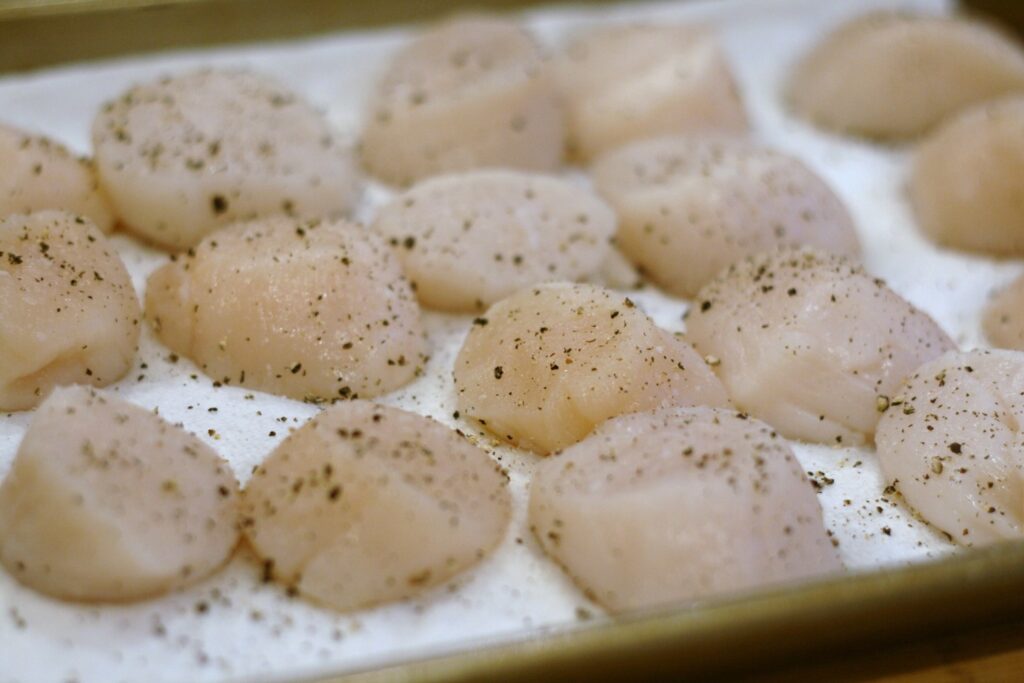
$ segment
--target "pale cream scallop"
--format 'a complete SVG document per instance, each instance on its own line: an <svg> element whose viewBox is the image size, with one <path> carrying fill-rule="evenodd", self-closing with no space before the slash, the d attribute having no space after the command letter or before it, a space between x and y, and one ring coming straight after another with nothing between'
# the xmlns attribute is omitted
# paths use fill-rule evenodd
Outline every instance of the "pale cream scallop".
<svg viewBox="0 0 1024 683"><path fill-rule="evenodd" d="M871 14L842 25L813 49L796 65L786 92L797 113L828 129L876 138L905 138L920 135L936 124L965 107L1010 93L1024 91L1024 52L1015 40L987 25L957 17L931 17L885 12Z"/></svg>
<svg viewBox="0 0 1024 683"><path fill-rule="evenodd" d="M79 383L103 386L117 381L130 369L136 350L140 328L141 310L128 273L112 245L88 219L59 211L46 211L25 215L12 215L0 219L0 411L27 410L39 404L54 386Z"/></svg>
<svg viewBox="0 0 1024 683"><path fill-rule="evenodd" d="M627 143L650 137L689 133L718 133L741 134L747 130L747 116L726 56L713 32L701 26L681 25L629 25L597 28L577 38L558 61L556 72L566 103L570 154L584 161Z"/></svg>
<svg viewBox="0 0 1024 683"><path fill-rule="evenodd" d="M615 230L616 216L599 198L572 183L550 176L503 170L483 170L435 177L421 182L381 209L373 228L393 245L408 277L415 283L417 296L425 306L448 311L479 311L524 287L552 280L579 280L595 273L611 255L610 241Z"/></svg>
<svg viewBox="0 0 1024 683"><path fill-rule="evenodd" d="M816 495L787 443L767 425L734 411L709 408L677 409L625 415L606 422L587 438L540 464L531 482L529 513L530 527L544 549L590 597L615 613L701 599L839 572L843 566L824 526Z"/></svg>
<svg viewBox="0 0 1024 683"><path fill-rule="evenodd" d="M686 341L656 326L630 299L593 285L552 283L522 290L492 306L481 318L476 319L457 357L454 370L458 408L463 415L479 421L499 439L544 455L578 442L602 422L620 414L653 409L664 405L687 406L698 405L725 406L728 402L721 383Z"/></svg>
<svg viewBox="0 0 1024 683"><path fill-rule="evenodd" d="M796 158L748 141L684 137L665 137L633 143L603 156L592 169L596 187L615 209L620 220L616 243L656 283L677 296L691 297L725 266L750 255L777 247L813 246L847 256L859 256L859 242L851 217L843 203L823 180Z"/></svg>
<svg viewBox="0 0 1024 683"><path fill-rule="evenodd" d="M495 18L463 17L441 22L418 35L394 57L384 73L369 106L362 141L362 159L369 172L390 184L408 185L427 176L482 167L502 167L542 171L555 169L563 160L564 126L562 106L538 45L519 24Z"/></svg>
<svg viewBox="0 0 1024 683"><path fill-rule="evenodd" d="M31 588L61 599L88 601L125 601L143 599L200 581L221 566L230 556L239 538L237 510L238 485L226 462L194 436L135 405L83 386L56 389L37 411L0 490L0 560L11 575Z"/></svg>
<svg viewBox="0 0 1024 683"><path fill-rule="evenodd" d="M324 117L305 101L270 78L247 71L203 69L136 86L103 107L93 124L92 134L99 177L124 227L142 238L170 249L185 249L198 243L204 236L232 222L277 214L308 218L344 216L357 199L356 173L351 151L338 140Z"/></svg>
<svg viewBox="0 0 1024 683"><path fill-rule="evenodd" d="M904 378L920 365L955 347L952 341L933 320L854 263L842 257L806 248L761 253L729 267L700 291L687 318L687 334L701 353L715 357L715 369L736 406L771 424L788 438L847 445L870 442L880 415L879 407L893 397Z"/></svg>
<svg viewBox="0 0 1024 683"><path fill-rule="evenodd" d="M985 308L982 320L983 329L989 342L996 347L1009 349L1024 350L1024 276L1018 278L996 294Z"/></svg>
<svg viewBox="0 0 1024 683"><path fill-rule="evenodd" d="M945 124L921 144L916 153L910 180L910 195L919 225L930 238L948 247L998 256L1024 256L1024 171L1024 97L1015 97L979 106L965 112Z"/></svg>
<svg viewBox="0 0 1024 683"><path fill-rule="evenodd" d="M506 475L489 456L465 438L434 420L394 408L358 401L337 405L323 412L287 438L254 473L244 492L243 526L263 565L264 577L278 580L315 602L346 611L410 597L449 580L479 562L501 542L508 526L511 508Z"/></svg>
<svg viewBox="0 0 1024 683"><path fill-rule="evenodd" d="M888 482L895 486L909 505L926 520L965 546L983 545L1024 536L1024 433L1020 432L1024 416L1024 354L1014 351L978 351L949 353L918 368L899 390L901 402L890 407L880 421L876 438L878 457Z"/></svg>
<svg viewBox="0 0 1024 683"><path fill-rule="evenodd" d="M76 157L64 146L54 140L0 124L0 200L0 217L12 214L23 214L46 210L63 210L89 218L102 232L109 232L113 226L113 216L105 198L99 189L94 167L90 160Z"/></svg>
<svg viewBox="0 0 1024 683"><path fill-rule="evenodd" d="M347 221L319 222L277 217L233 225L204 240L188 254L177 257L151 275L147 285L146 312L159 338L174 351L193 360L213 379L299 399L320 400L377 396L406 384L423 368L425 350L419 308L396 259L382 239Z"/></svg>

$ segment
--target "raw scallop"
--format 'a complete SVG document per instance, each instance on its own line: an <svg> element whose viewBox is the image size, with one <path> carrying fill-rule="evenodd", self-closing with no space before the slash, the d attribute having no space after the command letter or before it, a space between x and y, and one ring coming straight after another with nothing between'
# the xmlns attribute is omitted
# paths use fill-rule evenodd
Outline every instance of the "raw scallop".
<svg viewBox="0 0 1024 683"><path fill-rule="evenodd" d="M386 71L371 102L362 143L363 163L372 174L393 185L407 185L431 175L482 167L502 167L542 171L555 169L562 161L564 144L563 112L556 90L537 44L519 25L503 20L483 17L450 19L421 34L396 55Z"/></svg>
<svg viewBox="0 0 1024 683"><path fill-rule="evenodd" d="M233 383L299 399L320 400L378 396L408 383L424 363L424 345L418 307L410 287L388 246L378 237L349 222L302 221L279 217L235 225L207 238L196 249L157 270L149 279L146 296L147 315L160 339L174 351L195 361L207 375L225 384Z"/></svg>
<svg viewBox="0 0 1024 683"><path fill-rule="evenodd" d="M479 311L524 287L551 280L577 280L595 273L611 253L610 240L615 230L615 216L605 204L585 190L555 177L512 171L486 170L435 177L420 183L382 209L373 227L392 244L423 305L449 311Z"/></svg>
<svg viewBox="0 0 1024 683"><path fill-rule="evenodd" d="M531 528L547 554L557 561L587 594L614 613L704 598L817 576L843 569L825 528L815 493L787 443L768 426L737 412L712 408L674 409L622 416L606 422L589 437L541 463L532 480L529 513Z"/></svg>
<svg viewBox="0 0 1024 683"><path fill-rule="evenodd" d="M204 236L232 222L279 214L305 218L337 217L346 213L356 200L355 168L350 150L336 138L325 118L313 107L272 79L246 71L203 69L133 87L121 97L106 104L93 123L92 135L101 182L125 227L137 235L169 249L185 249L198 243Z"/></svg>
<svg viewBox="0 0 1024 683"><path fill-rule="evenodd" d="M756 255L730 267L700 291L687 320L687 333L700 352L715 356L716 370L736 406L771 424L788 438L856 445L871 439L882 408L895 394L900 383L918 366L955 347L951 339L927 316L857 265L841 257L808 249L782 250Z"/></svg>
<svg viewBox="0 0 1024 683"><path fill-rule="evenodd" d="M840 254L858 256L860 247L849 212L827 184L795 157L743 140L667 137L633 143L602 157L592 170L597 188L615 209L620 219L616 243L642 270L670 293L689 298L726 266L747 256L777 247L810 245Z"/></svg>
<svg viewBox="0 0 1024 683"><path fill-rule="evenodd" d="M0 219L0 411L27 410L40 403L54 386L79 383L103 387L121 378L131 367L139 337L141 312L129 275L113 247L88 219L59 211L47 211L26 215L16 214Z"/></svg>
<svg viewBox="0 0 1024 683"><path fill-rule="evenodd" d="M941 127L920 146L915 157L910 183L910 194L919 224L925 233L940 244L953 248L999 256L1024 256L1024 141L1024 97L1015 97L969 110Z"/></svg>
<svg viewBox="0 0 1024 683"><path fill-rule="evenodd" d="M102 232L109 232L113 226L113 217L104 196L100 193L94 167L91 161L73 156L69 150L56 141L0 124L0 198L0 217L12 214L23 214L46 210L62 210L89 218Z"/></svg>
<svg viewBox="0 0 1024 683"><path fill-rule="evenodd" d="M522 290L496 304L475 322L456 359L454 374L459 412L480 422L501 440L545 455L579 441L605 420L621 414L657 408L661 406L728 405L722 384L687 342L656 326L631 300L592 285L555 283Z"/></svg>
<svg viewBox="0 0 1024 683"><path fill-rule="evenodd" d="M1019 430L1024 417L1024 354L1013 351L979 350L948 354L919 367L899 390L900 402L891 406L880 420L876 437L878 457L886 477L921 516L963 545L981 545L1024 536L1024 434Z"/></svg>
<svg viewBox="0 0 1024 683"><path fill-rule="evenodd" d="M430 419L398 409L357 401L329 408L287 438L255 472L244 493L244 523L249 540L264 563L264 576L284 583L311 599L339 610L352 610L412 596L427 588L445 582L480 561L502 540L510 519L510 502L505 475L486 453L455 432Z"/></svg>
<svg viewBox="0 0 1024 683"><path fill-rule="evenodd" d="M919 135L962 108L1010 93L1024 91L1024 53L1014 40L985 24L960 18L932 17L885 12L870 14L840 26L800 61L788 85L788 96L797 112L823 127L837 131L878 138L905 138Z"/></svg>
<svg viewBox="0 0 1024 683"><path fill-rule="evenodd" d="M1004 289L999 291L986 307L982 321L985 334L991 344L997 347L1009 349L1024 350L1024 277L1019 277Z"/></svg>
<svg viewBox="0 0 1024 683"><path fill-rule="evenodd" d="M654 26L635 25L598 28L578 38L559 61L556 72L566 101L570 154L584 161L629 142L651 137L689 133L744 133L747 128L746 114L727 59L714 33L703 27L680 25Z"/></svg>
<svg viewBox="0 0 1024 683"><path fill-rule="evenodd" d="M200 440L144 409L84 386L56 389L36 413L0 490L0 560L13 577L34 589L61 599L92 601L127 601L149 597L197 582L219 568L228 559L238 541L237 482L224 461Z"/></svg>

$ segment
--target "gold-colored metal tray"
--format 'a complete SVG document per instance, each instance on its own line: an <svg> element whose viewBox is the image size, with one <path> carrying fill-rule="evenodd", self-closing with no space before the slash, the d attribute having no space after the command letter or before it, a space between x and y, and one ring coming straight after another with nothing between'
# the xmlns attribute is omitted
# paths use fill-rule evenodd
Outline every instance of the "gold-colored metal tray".
<svg viewBox="0 0 1024 683"><path fill-rule="evenodd" d="M907 568L883 570L773 591L536 635L499 646L474 647L470 642L462 652L313 681L431 681L516 680L526 681L680 679L856 680L879 673L913 669L952 659L1024 647L1024 542L1003 544ZM0 73L127 54L166 49L291 38L342 29L415 21L464 8L518 9L541 2L518 0L113 0L0 0ZM1012 17L1024 14L1019 3L984 0L982 9Z"/></svg>

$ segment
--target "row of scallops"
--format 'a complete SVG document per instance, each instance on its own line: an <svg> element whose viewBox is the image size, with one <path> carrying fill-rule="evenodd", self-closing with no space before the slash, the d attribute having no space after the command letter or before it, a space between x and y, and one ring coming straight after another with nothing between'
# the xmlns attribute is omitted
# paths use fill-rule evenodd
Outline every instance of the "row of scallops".
<svg viewBox="0 0 1024 683"><path fill-rule="evenodd" d="M738 136L747 120L722 52L708 31L686 27L600 29L550 64L520 28L498 20L449 21L417 38L396 57L377 91L360 148L365 169L387 182L413 185L384 207L368 230L342 219L358 197L354 162L315 109L278 85L252 73L205 70L137 87L102 109L94 126L95 164L78 162L56 143L8 130L0 139L11 173L0 240L0 410L40 408L0 491L0 561L24 583L59 597L89 600L135 599L198 580L225 562L243 532L264 564L264 574L319 602L346 610L395 599L447 580L486 555L505 536L510 504L501 470L469 440L426 418L356 400L330 408L288 438L256 471L243 494L224 463L203 443L147 412L86 388L50 390L66 384L110 385L127 371L135 353L142 313L124 266L100 230L116 224L151 243L185 251L150 276L145 312L160 340L218 381L316 401L376 397L406 384L421 371L427 354L418 306L477 314L453 368L459 411L500 441L552 457L541 464L531 486L530 523L540 544L591 596L616 611L838 570L840 565L813 493L784 438L847 444L876 441L882 466L910 504L941 529L968 545L1020 534L1019 458L1014 455L1016 396L1002 378L1024 374L1014 352L961 352L934 322L859 267L853 222L829 187L798 160ZM831 36L799 66L791 86L795 107L825 125L878 136L916 135L941 126L922 146L912 194L923 222L960 220L943 203L960 202L973 222L941 234L947 243L999 252L1023 217L996 182L950 191L961 177L936 170L1008 163L1003 152L1023 146L1014 99L961 115L952 112L1022 87L1024 60L1015 46L987 28L957 20L885 16L861 20ZM613 256L612 240L654 283L693 302L685 337L657 327L632 301L601 287L570 282L593 277ZM932 56L927 74L945 79L938 88L909 79L876 111L897 63L905 72L922 60L905 52L908 44ZM576 161L590 162L599 198L572 181L540 173L561 166L566 148ZM990 317L990 329L1010 330L1016 318L1011 288Z"/></svg>

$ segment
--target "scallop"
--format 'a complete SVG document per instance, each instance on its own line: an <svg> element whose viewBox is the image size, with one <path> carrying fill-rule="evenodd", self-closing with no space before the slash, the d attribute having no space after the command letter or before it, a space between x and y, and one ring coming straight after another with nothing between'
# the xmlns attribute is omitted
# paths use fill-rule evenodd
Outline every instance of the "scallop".
<svg viewBox="0 0 1024 683"><path fill-rule="evenodd" d="M1024 418L1024 354L1014 351L977 350L949 353L918 368L899 391L899 401L894 401L880 421L876 438L878 457L886 478L919 514L959 543L971 546L1024 537L1024 435L1019 428Z"/></svg>
<svg viewBox="0 0 1024 683"><path fill-rule="evenodd" d="M9 411L32 409L56 386L76 383L103 386L119 380L131 367L137 346L141 311L129 275L113 247L88 219L59 211L44 211L27 215L14 214L0 219L0 410Z"/></svg>
<svg viewBox="0 0 1024 683"><path fill-rule="evenodd" d="M957 249L999 256L1024 256L1024 204L1020 201L1024 188L1024 97L1015 97L984 105L963 113L943 126L921 144L914 160L910 183L910 195L919 225L927 235L940 244Z"/></svg>
<svg viewBox="0 0 1024 683"><path fill-rule="evenodd" d="M687 406L697 405L724 406L728 402L721 383L686 341L656 326L631 300L593 285L554 283L522 290L492 306L483 317L476 319L456 359L454 374L459 412L478 421L502 441L546 455L581 440L603 421L621 414L653 409L664 405Z"/></svg>
<svg viewBox="0 0 1024 683"><path fill-rule="evenodd" d="M323 116L305 101L270 78L247 71L203 69L136 86L104 106L93 124L92 135L100 179L123 225L134 234L163 247L179 250L191 247L208 234L233 222L280 214L302 218L341 217L356 201L357 183L351 151L338 140Z"/></svg>
<svg viewBox="0 0 1024 683"><path fill-rule="evenodd" d="M562 566L587 595L615 613L695 600L838 572L843 568L825 526L815 493L787 443L767 425L734 411L711 408L673 409L625 415L606 422L587 438L540 464L530 484L529 525L547 554Z"/></svg>
<svg viewBox="0 0 1024 683"><path fill-rule="evenodd" d="M779 250L756 255L731 266L700 291L687 320L687 332L698 350L713 357L713 364L735 405L772 425L788 438L851 445L871 440L882 409L893 398L902 380L920 365L955 347L952 341L933 320L852 262L839 256L806 248L798 250Z"/></svg>
<svg viewBox="0 0 1024 683"><path fill-rule="evenodd" d="M821 126L836 131L875 138L906 138L919 135L962 108L1013 92L1024 91L1024 53L1015 40L985 24L960 18L917 16L899 13L884 12L870 14L838 27L797 64L788 85L788 96L797 113Z"/></svg>
<svg viewBox="0 0 1024 683"><path fill-rule="evenodd" d="M324 222L275 217L233 225L204 240L196 249L158 269L148 280L145 310L159 338L174 351L195 361L207 375L225 384L232 383L298 399L323 400L378 396L408 383L420 371L425 360L423 335L418 305L396 259L382 239L346 221Z"/></svg>
<svg viewBox="0 0 1024 683"><path fill-rule="evenodd" d="M1024 350L1024 277L1019 277L1003 290L999 291L987 306L984 312L982 321L985 334L990 342L996 347L1019 350Z"/></svg>
<svg viewBox="0 0 1024 683"><path fill-rule="evenodd" d="M676 134L709 133L741 134L747 130L747 117L728 61L714 33L707 28L687 25L600 27L580 36L568 49L557 65L558 80L566 101L570 153L584 162L604 152L640 139Z"/></svg>
<svg viewBox="0 0 1024 683"><path fill-rule="evenodd" d="M49 138L33 134L0 124L0 165L3 169L0 179L0 217L12 214L24 214L47 210L63 210L86 217L104 232L110 232L114 222L111 211L99 189L94 167L90 160L76 157L64 146Z"/></svg>
<svg viewBox="0 0 1024 683"><path fill-rule="evenodd" d="M482 167L501 167L539 171L553 170L561 163L564 147L564 117L557 92L538 45L518 24L494 18L464 17L443 22L422 33L396 55L385 72L372 98L362 139L362 156L365 167L374 175L393 185L408 185L427 176Z"/></svg>
<svg viewBox="0 0 1024 683"><path fill-rule="evenodd" d="M435 177L422 182L381 209L374 228L393 245L424 306L449 311L479 311L524 287L551 280L577 280L594 274L610 255L616 220L610 208L590 193L569 182L554 177L513 171L485 170Z"/></svg>
<svg viewBox="0 0 1024 683"><path fill-rule="evenodd" d="M501 542L510 519L510 501L504 473L488 455L460 435L437 422L410 412L355 400L329 408L288 437L255 472L244 493L244 525L250 542L262 560L266 579L275 579L314 601L344 612L409 597L449 580L479 562Z"/></svg>
<svg viewBox="0 0 1024 683"><path fill-rule="evenodd" d="M86 387L76 386L56 389L37 411L0 490L0 560L12 576L33 589L61 599L104 602L138 600L192 584L209 575L227 561L239 539L237 511L238 485L224 460L194 436L139 407Z"/></svg>
<svg viewBox="0 0 1024 683"><path fill-rule="evenodd" d="M595 185L621 218L616 243L652 280L671 293L689 299L724 267L747 256L778 247L812 246L848 256L859 256L858 236L846 207L825 182L799 160L783 153L743 140L668 137L636 142L603 156L593 168Z"/></svg>

